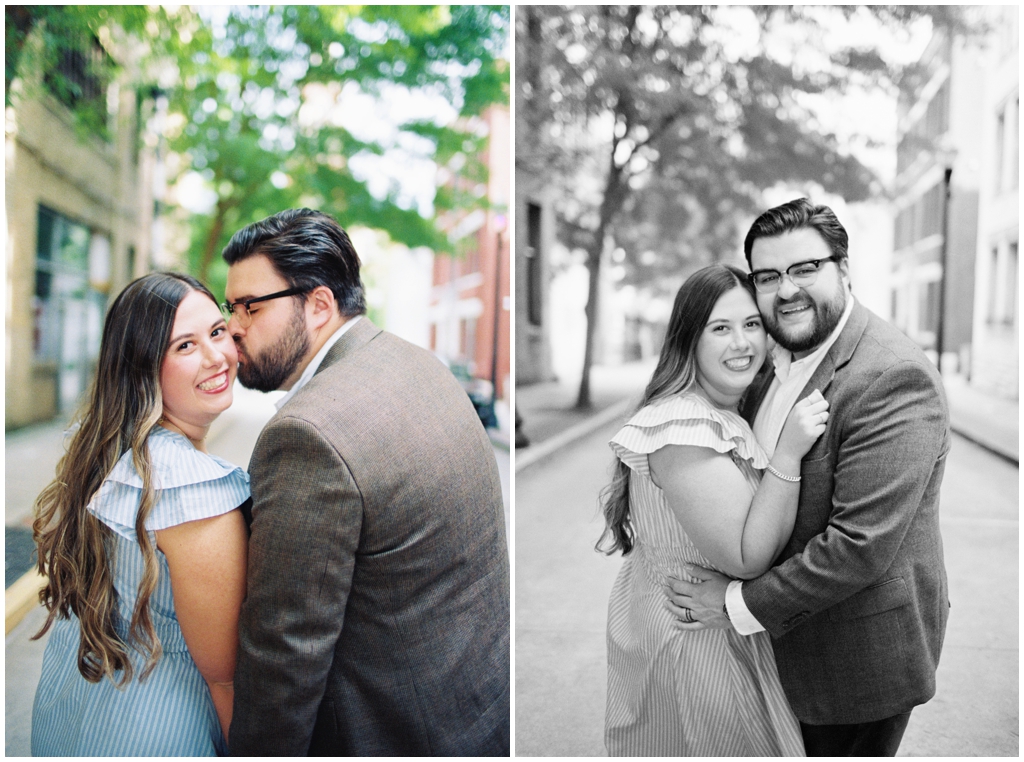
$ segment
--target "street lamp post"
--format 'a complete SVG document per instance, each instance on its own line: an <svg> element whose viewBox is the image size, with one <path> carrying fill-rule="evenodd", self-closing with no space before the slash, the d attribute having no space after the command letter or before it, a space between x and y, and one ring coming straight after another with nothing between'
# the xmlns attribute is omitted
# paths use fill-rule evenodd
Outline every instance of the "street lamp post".
<svg viewBox="0 0 1024 762"><path fill-rule="evenodd" d="M500 214L495 217L495 224L497 231L496 241L495 262L494 308L493 319L491 371L492 393L492 404L497 399L498 375L499 330L500 323L502 258L503 236L506 224L506 217Z"/></svg>
<svg viewBox="0 0 1024 762"><path fill-rule="evenodd" d="M943 189L942 222L943 227L940 254L941 271L940 275L938 299L938 320L936 333L937 365L941 375L943 354L945 349L945 316L948 255L950 187L950 182L953 169L948 163L944 169Z"/></svg>

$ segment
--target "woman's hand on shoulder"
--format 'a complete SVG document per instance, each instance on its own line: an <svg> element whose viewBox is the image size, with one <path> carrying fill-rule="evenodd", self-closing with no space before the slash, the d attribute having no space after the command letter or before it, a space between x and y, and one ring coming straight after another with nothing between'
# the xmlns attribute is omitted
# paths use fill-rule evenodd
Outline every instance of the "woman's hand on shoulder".
<svg viewBox="0 0 1024 762"><path fill-rule="evenodd" d="M819 390L815 389L811 394L794 405L785 423L776 448L776 452L801 460L825 430L829 414L829 404L824 398Z"/></svg>

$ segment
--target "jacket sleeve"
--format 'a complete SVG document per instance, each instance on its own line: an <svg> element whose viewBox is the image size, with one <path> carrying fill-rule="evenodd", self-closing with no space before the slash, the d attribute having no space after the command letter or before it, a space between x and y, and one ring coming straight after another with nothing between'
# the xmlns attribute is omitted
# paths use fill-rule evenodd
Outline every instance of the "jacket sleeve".
<svg viewBox="0 0 1024 762"><path fill-rule="evenodd" d="M831 607L879 581L891 565L922 503L922 499L949 450L948 413L938 377L916 362L905 361L887 368L856 397L843 400L846 411L835 411L834 423L840 426L837 457L803 464L801 510L818 510L823 531L810 538L803 549L757 579L743 583L743 599L752 614L775 637L781 636L810 616Z"/></svg>
<svg viewBox="0 0 1024 762"><path fill-rule="evenodd" d="M291 416L273 420L259 438L251 460L253 519L249 549L247 595L241 613L233 721L228 736L232 755L286 756L307 754L336 644L342 631L362 522L362 497L343 458L310 423Z"/></svg>

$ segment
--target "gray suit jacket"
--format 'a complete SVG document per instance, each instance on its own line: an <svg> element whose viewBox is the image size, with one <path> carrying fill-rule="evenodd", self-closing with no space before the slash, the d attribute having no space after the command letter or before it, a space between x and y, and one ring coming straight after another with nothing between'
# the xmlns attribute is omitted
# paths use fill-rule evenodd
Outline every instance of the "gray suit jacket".
<svg viewBox="0 0 1024 762"><path fill-rule="evenodd" d="M253 499L247 594L242 610L230 748L235 755L508 755L510 740L510 580L500 483L492 448L469 399L450 372L433 355L377 328L364 316L331 348L313 379L264 427L250 462Z"/></svg>
<svg viewBox="0 0 1024 762"><path fill-rule="evenodd" d="M798 719L811 725L869 722L909 711L935 695L935 675L947 620L949 604L939 525L939 489L950 444L948 413L942 382L935 367L911 340L857 303L847 324L800 396L804 398L817 387L831 404L826 431L803 460L798 511L793 536L772 570L742 586L745 604L772 636L781 682ZM745 415L751 422L772 378L770 371L759 388L753 387Z"/></svg>

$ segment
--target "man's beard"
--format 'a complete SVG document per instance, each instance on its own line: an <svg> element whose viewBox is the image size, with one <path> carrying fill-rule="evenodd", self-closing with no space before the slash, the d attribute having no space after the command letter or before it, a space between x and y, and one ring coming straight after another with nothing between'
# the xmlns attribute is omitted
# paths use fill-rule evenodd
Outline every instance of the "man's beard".
<svg viewBox="0 0 1024 762"><path fill-rule="evenodd" d="M763 316L766 330L779 345L792 352L807 352L813 350L826 340L838 324L845 310L847 297L845 289L840 280L835 296L827 301L817 301L802 291L798 297L781 304L777 297L771 312ZM775 314L778 309L803 303L809 304L813 312L813 319L803 333L789 333L790 329L783 328L776 320Z"/></svg>
<svg viewBox="0 0 1024 762"><path fill-rule="evenodd" d="M306 331L304 311L296 311L281 337L275 343L258 354L252 354L243 349L244 362L239 363L237 374L238 379L244 387L264 392L276 391L293 373L308 351L310 344L309 337Z"/></svg>

